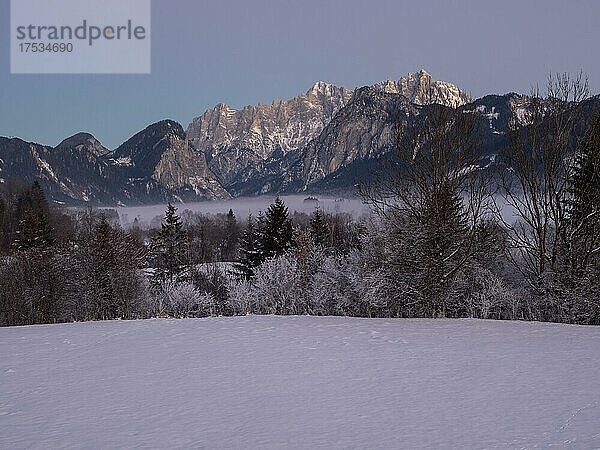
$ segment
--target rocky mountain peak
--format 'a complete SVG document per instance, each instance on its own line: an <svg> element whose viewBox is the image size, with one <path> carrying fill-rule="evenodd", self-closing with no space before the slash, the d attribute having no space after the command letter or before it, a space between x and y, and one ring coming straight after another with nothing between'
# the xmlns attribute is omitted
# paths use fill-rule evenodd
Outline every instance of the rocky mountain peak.
<svg viewBox="0 0 600 450"><path fill-rule="evenodd" d="M327 96L331 97L336 95L336 93L346 88L341 88L329 83L322 81L316 81L312 86L306 93L306 96Z"/></svg>
<svg viewBox="0 0 600 450"><path fill-rule="evenodd" d="M118 163L138 168L142 167L153 168L161 158L163 154L170 146L184 144L187 142L183 128L180 124L172 120L166 119L152 124L136 134L118 147L111 155L112 159ZM121 163L127 160L127 164Z"/></svg>
<svg viewBox="0 0 600 450"><path fill-rule="evenodd" d="M69 149L91 154L95 156L101 156L107 154L109 151L91 134L84 132L80 132L65 139L55 147L55 150L64 150Z"/></svg>
<svg viewBox="0 0 600 450"><path fill-rule="evenodd" d="M190 144L181 125L173 120L163 120L150 125L136 134L120 146L110 155L112 164L121 168L128 178L129 189L135 192L147 190L154 191L155 195L164 195L164 189L170 190L171 195L176 195L181 199L200 198L225 198L229 196L218 182L207 166L204 154Z"/></svg>
<svg viewBox="0 0 600 450"><path fill-rule="evenodd" d="M409 73L398 80L385 80L374 85L375 88L384 92L389 93L400 94L406 97L410 102L421 105L436 103L456 108L465 104L472 102L472 98L467 92L448 82L435 80L426 70L422 69L415 73Z"/></svg>
<svg viewBox="0 0 600 450"><path fill-rule="evenodd" d="M238 186L267 172L281 170L273 168L284 161L296 158L312 140L317 138L343 108L356 98L363 107L388 101L377 96L401 93L409 102L421 105L436 103L457 107L471 101L471 97L464 91L449 83L435 80L425 69L394 80L389 80L354 91L322 81L315 82L306 92L288 100L276 100L269 104L262 103L237 110L221 102L192 120L187 129L187 138L196 148L205 154L209 167L226 189L239 193Z"/></svg>
<svg viewBox="0 0 600 450"><path fill-rule="evenodd" d="M181 124L170 119L166 119L155 123L146 128L143 132L148 133L155 133L158 135L164 134L166 135L168 134L176 137L181 139L185 139L185 133Z"/></svg>

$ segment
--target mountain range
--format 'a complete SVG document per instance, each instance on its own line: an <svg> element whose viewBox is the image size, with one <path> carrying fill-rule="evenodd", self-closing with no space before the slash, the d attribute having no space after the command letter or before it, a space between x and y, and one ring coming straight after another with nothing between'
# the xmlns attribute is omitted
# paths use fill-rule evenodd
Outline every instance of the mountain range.
<svg viewBox="0 0 600 450"><path fill-rule="evenodd" d="M236 109L222 103L194 118L185 131L180 124L171 120L164 120L150 125L113 150L106 149L93 135L79 132L53 147L0 136L0 183L7 183L13 178L29 184L38 179L52 200L70 205L127 205L163 203L167 201L186 202L275 193L329 193L339 195L353 194L356 184L370 177L375 167L390 154L394 146L394 126L400 115L419 116L435 103L476 113L484 135L481 153L482 165L488 164L504 145L510 116L519 116L527 105L527 97L515 94L491 95L475 100L464 90L450 83L433 79L425 70L393 80L388 80L354 90L322 82L315 83L308 91L290 99Z"/></svg>

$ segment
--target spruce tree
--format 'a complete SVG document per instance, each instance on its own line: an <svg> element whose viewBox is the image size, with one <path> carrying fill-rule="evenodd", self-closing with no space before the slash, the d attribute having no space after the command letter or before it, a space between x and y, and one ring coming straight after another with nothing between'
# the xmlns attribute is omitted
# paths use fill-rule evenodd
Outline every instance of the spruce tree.
<svg viewBox="0 0 600 450"><path fill-rule="evenodd" d="M238 262L233 266L237 275L246 280L250 280L254 275L254 271L264 260L260 247L260 234L258 224L250 213L240 241L240 250L239 248L240 257Z"/></svg>
<svg viewBox="0 0 600 450"><path fill-rule="evenodd" d="M7 245L7 238L9 233L8 226L8 207L1 194L0 195L0 255L6 249Z"/></svg>
<svg viewBox="0 0 600 450"><path fill-rule="evenodd" d="M139 302L143 293L142 276L139 270L144 260L143 245L139 242L129 233L124 232L120 227L111 225L103 215L93 230L91 240L81 249L80 256L81 270L84 278L81 293L87 298L90 309L89 314L92 319L133 318L135 306Z"/></svg>
<svg viewBox="0 0 600 450"><path fill-rule="evenodd" d="M17 212L19 223L19 228L16 234L14 245L17 249L22 250L37 248L46 248L54 245L54 235L52 227L49 220L49 206L42 188L38 181L35 181L30 189L20 196L17 203Z"/></svg>
<svg viewBox="0 0 600 450"><path fill-rule="evenodd" d="M230 208L226 218L225 231L221 249L221 259L224 261L231 261L235 259L237 251L239 235L239 227L234 212Z"/></svg>
<svg viewBox="0 0 600 450"><path fill-rule="evenodd" d="M152 262L154 269L153 282L175 281L180 280L185 274L187 267L187 242L180 217L176 214L177 210L170 202L166 211L164 223L161 224L161 230L153 237L151 245L151 252Z"/></svg>
<svg viewBox="0 0 600 450"><path fill-rule="evenodd" d="M102 320L113 319L116 315L115 288L112 275L115 273L118 266L115 233L104 214L95 228L91 244L93 287L94 296L93 301L95 306L93 313L95 319Z"/></svg>
<svg viewBox="0 0 600 450"><path fill-rule="evenodd" d="M571 220L576 224L580 224L584 222L589 222L593 216L600 213L600 112L596 112L591 119L587 134L585 138L582 142L578 154L573 179L573 202L571 210ZM598 223L599 218L595 218L594 222Z"/></svg>
<svg viewBox="0 0 600 450"><path fill-rule="evenodd" d="M285 203L278 197L277 197L273 204L270 205L265 215L261 228L260 249L264 259L279 256L294 246L293 226Z"/></svg>
<svg viewBox="0 0 600 450"><path fill-rule="evenodd" d="M32 210L37 213L42 213L48 216L49 214L49 205L42 187L38 181L36 180L29 189L24 192L18 197L17 204L17 215L19 222L28 210Z"/></svg>
<svg viewBox="0 0 600 450"><path fill-rule="evenodd" d="M585 271L595 259L593 257L600 242L599 236L600 232L600 112L596 112L592 117L585 137L580 144L576 158L576 162L572 179L572 202L570 206L568 226L570 232L563 235L563 245L568 249L567 256L564 266L572 281L579 281Z"/></svg>
<svg viewBox="0 0 600 450"><path fill-rule="evenodd" d="M318 208L311 214L310 223L310 234L313 240L316 245L325 246L329 243L330 233L329 225L328 225L325 214Z"/></svg>
<svg viewBox="0 0 600 450"><path fill-rule="evenodd" d="M15 247L19 250L24 250L37 248L41 249L51 247L54 243L53 231L48 220L44 214L28 208L25 212L19 224L19 229L16 234L15 241Z"/></svg>

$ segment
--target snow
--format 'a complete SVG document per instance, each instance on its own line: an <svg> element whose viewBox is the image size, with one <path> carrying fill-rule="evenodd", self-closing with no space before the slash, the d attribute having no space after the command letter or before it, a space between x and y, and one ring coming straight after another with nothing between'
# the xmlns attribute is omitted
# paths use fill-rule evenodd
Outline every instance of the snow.
<svg viewBox="0 0 600 450"><path fill-rule="evenodd" d="M123 166L130 166L132 165L131 158L130 156L124 156L114 159L110 160L116 165Z"/></svg>
<svg viewBox="0 0 600 450"><path fill-rule="evenodd" d="M0 329L0 448L109 448L138 447L171 448L525 448L552 446L583 448L600 447L600 328L551 324L469 320L396 320L302 317L247 316L232 318L100 322L7 328Z"/></svg>
<svg viewBox="0 0 600 450"><path fill-rule="evenodd" d="M40 157L38 153L33 147L33 145L31 145L32 149L32 153L36 161L39 168L46 171L52 180L57 181L58 181L58 179L52 169L48 162L44 160Z"/></svg>

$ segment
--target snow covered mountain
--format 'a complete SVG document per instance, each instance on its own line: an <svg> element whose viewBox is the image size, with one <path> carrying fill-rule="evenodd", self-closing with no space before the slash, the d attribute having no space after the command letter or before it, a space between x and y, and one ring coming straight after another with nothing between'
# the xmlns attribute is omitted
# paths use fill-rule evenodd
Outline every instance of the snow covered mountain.
<svg viewBox="0 0 600 450"><path fill-rule="evenodd" d="M295 180L289 187L295 190L322 190L326 186L315 185L331 175L338 175L337 188L351 189L366 172L360 166L387 153L392 149L394 140L394 126L402 115L414 116L418 109L402 95L386 93L370 86L355 91L353 98L346 106L328 125L324 131L305 148L296 165Z"/></svg>
<svg viewBox="0 0 600 450"><path fill-rule="evenodd" d="M308 91L289 100L277 100L268 105L247 106L239 111L225 104L220 104L192 120L187 129L187 136L194 146L204 152L210 168L232 195L254 195L303 184L290 175L291 164L298 164L298 158L307 152L313 140L320 138L324 130L343 108L353 101L355 93L344 87L338 87L321 81L314 84ZM377 83L373 86L373 90L388 94L394 94L402 100L421 105L437 103L452 107L458 107L470 102L471 98L465 91L447 82L435 80L425 70L407 75L396 81L389 80ZM329 169L343 165L350 160L344 153L364 153L364 148L344 149L337 147L337 154L332 156L334 163ZM308 170L302 170L306 177L304 187L311 183L313 177ZM314 160L302 163L308 166L319 163ZM380 112L371 110L376 120ZM363 141L367 147L373 144ZM323 168L314 170L323 172Z"/></svg>
<svg viewBox="0 0 600 450"><path fill-rule="evenodd" d="M436 103L455 108L462 106L473 101L472 97L467 92L448 82L433 79L431 75L423 69L416 73L410 73L396 81L388 80L377 83L372 87L386 93L399 94L405 97L411 102L420 105L424 105Z"/></svg>
<svg viewBox="0 0 600 450"><path fill-rule="evenodd" d="M102 157L108 152L93 136L86 133L81 133L66 139L57 146L53 148L49 146L28 142L18 138L6 138L0 137L0 183L9 183L13 180L31 185L35 179L39 180L52 199L59 202L75 203L92 201L96 203L114 203L118 200L111 192L116 180L107 163Z"/></svg>
<svg viewBox="0 0 600 450"><path fill-rule="evenodd" d="M319 134L332 118L348 101L353 94L350 90L322 82L317 82L308 91L289 100L275 100L270 105L260 104L253 106L247 106L240 110L236 110L225 104L221 103L191 121L187 129L187 137L194 146L204 152L211 168L227 188L238 181L240 176L252 169L257 172L261 171L264 162L272 158L281 159L288 153L304 147L308 142Z"/></svg>
<svg viewBox="0 0 600 450"><path fill-rule="evenodd" d="M182 127L179 123L169 120L164 120L151 125L129 139L109 155L109 161L126 179L121 191L123 198L136 202L140 200L145 203L170 200L189 201L204 199L218 199L229 198L228 194L208 168L204 154L196 149L186 138Z"/></svg>

